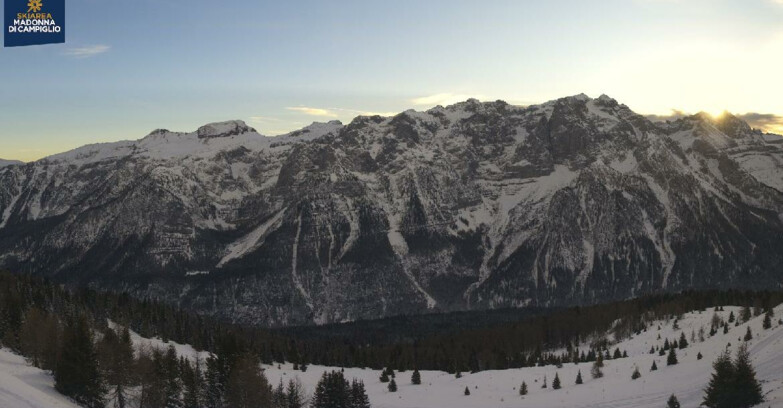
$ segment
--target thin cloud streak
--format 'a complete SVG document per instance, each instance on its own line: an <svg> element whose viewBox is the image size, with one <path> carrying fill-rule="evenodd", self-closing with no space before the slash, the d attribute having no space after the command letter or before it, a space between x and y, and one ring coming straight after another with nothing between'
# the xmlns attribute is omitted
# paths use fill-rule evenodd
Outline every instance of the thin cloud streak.
<svg viewBox="0 0 783 408"><path fill-rule="evenodd" d="M107 52L111 49L111 46L99 44L100 45L92 45L81 47L70 48L65 51L64 54L71 57L78 58L88 58L100 54Z"/></svg>
<svg viewBox="0 0 783 408"><path fill-rule="evenodd" d="M307 115L323 117L337 117L337 114L327 109L320 108L306 107L287 107L284 109L302 113Z"/></svg>
<svg viewBox="0 0 783 408"><path fill-rule="evenodd" d="M473 98L478 99L485 99L480 95L459 94L451 93L440 93L431 95L414 98L409 101L414 105L421 106L450 105Z"/></svg>

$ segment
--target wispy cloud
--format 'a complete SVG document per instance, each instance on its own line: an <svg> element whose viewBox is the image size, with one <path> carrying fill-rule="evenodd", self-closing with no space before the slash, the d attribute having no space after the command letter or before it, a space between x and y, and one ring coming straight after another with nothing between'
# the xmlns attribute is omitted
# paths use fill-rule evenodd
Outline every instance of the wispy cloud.
<svg viewBox="0 0 783 408"><path fill-rule="evenodd" d="M764 113L750 112L742 114L733 114L738 118L745 121L752 127L770 133L783 134L783 116L781 115ZM681 110L672 109L670 114L654 114L646 115L647 118L654 121L659 121L674 120L691 115Z"/></svg>
<svg viewBox="0 0 783 408"><path fill-rule="evenodd" d="M752 112L748 113L742 114L736 116L746 121L750 125L755 128L757 128L767 132L783 134L783 116L774 114L766 114Z"/></svg>
<svg viewBox="0 0 783 408"><path fill-rule="evenodd" d="M413 105L420 106L448 105L464 101L471 98L482 99L484 98L480 95L459 94L453 93L440 93L431 95L414 98L410 101Z"/></svg>
<svg viewBox="0 0 783 408"><path fill-rule="evenodd" d="M327 109L310 107L305 107L302 106L298 107L286 107L285 109L298 112L303 113L307 115L323 117L337 117L337 114Z"/></svg>
<svg viewBox="0 0 783 408"><path fill-rule="evenodd" d="M86 58L90 57L107 52L112 48L107 45L97 44L99 45L91 45L80 47L76 47L65 50L64 54L71 57L78 58Z"/></svg>
<svg viewBox="0 0 783 408"><path fill-rule="evenodd" d="M652 121L660 121L675 120L689 115L682 110L672 109L670 114L651 114L645 116Z"/></svg>
<svg viewBox="0 0 783 408"><path fill-rule="evenodd" d="M359 110L343 108L324 108L306 107L300 106L302 107L286 107L285 109L302 113L312 116L327 117L335 118L340 117L361 115L362 116L373 116L377 115L384 116L392 116L398 113L396 112L379 112Z"/></svg>

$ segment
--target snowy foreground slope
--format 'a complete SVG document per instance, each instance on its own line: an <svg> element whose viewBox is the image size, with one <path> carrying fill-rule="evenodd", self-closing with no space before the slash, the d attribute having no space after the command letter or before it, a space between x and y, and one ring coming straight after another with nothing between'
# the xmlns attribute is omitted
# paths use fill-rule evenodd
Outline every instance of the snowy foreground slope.
<svg viewBox="0 0 783 408"><path fill-rule="evenodd" d="M710 309L704 312L687 314L678 323L681 330L672 330L673 321L661 322L661 331L654 324L648 331L615 345L629 354L629 358L605 361L604 378L592 380L590 373L592 363L566 364L560 369L552 366L480 372L475 374L466 373L459 379L448 373L433 371L421 371L422 385L410 385L411 372L397 373L396 380L399 390L395 393L387 392L387 384L379 382L380 372L376 370L345 368L346 378L356 377L364 381L373 406L382 408L403 407L415 408L436 407L625 407L664 407L668 397L674 392L684 408L698 407L712 372L712 362L729 343L733 353L746 331L746 326L750 326L754 337L748 344L754 366L766 397L763 407L783 407L783 327L776 322L783 314L783 306L775 309L775 320L771 329L762 330L763 315L737 327L730 323L730 332L724 335L721 330L713 337L709 338L710 322L714 312ZM678 338L683 330L690 343L690 331L698 332L703 326L707 337L703 343L697 341L677 353L680 364L666 367L666 357L648 354L652 345L661 346L664 340ZM294 371L289 363L278 369L276 365L263 367L272 385L298 376L311 393L322 373L333 368L311 365L306 372ZM725 311L717 313L727 320L731 310L738 316L741 307L724 307ZM523 397L519 396L518 389L523 380L528 384L529 395ZM563 388L555 391L550 387L557 372ZM635 364L643 376L636 380L630 380ZM584 385L574 385L578 369L582 374ZM549 388L542 389L541 385L546 374ZM653 361L657 361L658 371L649 371ZM465 386L470 389L471 395L463 396ZM699 351L705 356L701 361L695 357Z"/></svg>
<svg viewBox="0 0 783 408"><path fill-rule="evenodd" d="M6 349L0 349L0 408L42 408L47 407L64 408L79 407L64 396L55 391L53 378L43 370L30 366L23 357L14 354Z"/></svg>
<svg viewBox="0 0 783 408"><path fill-rule="evenodd" d="M704 311L686 314L678 323L680 330L672 330L672 321L660 321L661 330L654 324L644 333L612 346L628 352L629 358L605 361L604 377L596 380L590 377L591 363L566 364L560 369L552 366L479 372L475 374L465 373L459 380L451 374L435 371L421 371L422 385L410 385L410 371L395 374L399 390L395 393L387 392L387 384L379 382L379 370L345 368L345 376L364 380L372 405L377 408L478 407L663 407L668 396L674 392L684 408L698 407L712 371L711 363L729 343L733 353L749 325L755 338L747 343L758 378L761 382L766 401L761 407L783 407L783 327L776 322L783 314L783 305L774 309L776 317L770 330L762 330L763 315L737 327L732 324L728 334L719 333L703 342L692 342L686 349L678 350L679 365L666 367L666 356L649 355L649 347L662 345L664 339L678 338L683 330L689 340L691 331L698 332L701 327L708 333L712 316L715 312L725 320L731 311L739 316L740 307L725 307L723 312ZM78 407L54 390L52 377L48 373L27 364L24 358L0 348L0 408ZM310 365L306 372L294 371L291 364L262 366L271 384L297 377L301 380L308 392L312 393L323 371L341 368ZM156 347L164 349L173 344L180 355L190 358L205 358L208 353L195 351L191 346L143 338L132 332L132 339L136 348ZM522 381L527 382L529 393L525 398L518 395L518 388ZM561 377L562 389L554 390L550 387L556 373ZM643 376L635 381L630 379L634 366L638 366ZM573 384L579 369L582 373L584 385ZM549 388L541 389L541 383L546 374ZM658 371L649 372L653 361L658 364ZM471 396L462 395L466 386L471 390ZM701 361L695 358L699 351L705 356Z"/></svg>

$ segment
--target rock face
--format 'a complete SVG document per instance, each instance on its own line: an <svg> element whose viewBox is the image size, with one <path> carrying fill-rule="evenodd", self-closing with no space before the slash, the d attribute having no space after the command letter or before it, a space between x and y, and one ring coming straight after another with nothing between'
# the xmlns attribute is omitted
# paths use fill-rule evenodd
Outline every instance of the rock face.
<svg viewBox="0 0 783 408"><path fill-rule="evenodd" d="M595 99L579 95L524 108L497 102L468 101L423 112L407 111L392 117L358 117L349 124L319 123L281 137L264 137L240 121L204 125L192 134L157 130L141 140L88 146L31 163L0 166L0 267L19 272L45 275L62 282L128 291L139 296L152 296L233 321L265 325L317 324L409 313L503 307L573 305L690 288L780 288L783 276L783 145L729 114L716 119L701 114L665 123L653 123L606 96Z"/></svg>

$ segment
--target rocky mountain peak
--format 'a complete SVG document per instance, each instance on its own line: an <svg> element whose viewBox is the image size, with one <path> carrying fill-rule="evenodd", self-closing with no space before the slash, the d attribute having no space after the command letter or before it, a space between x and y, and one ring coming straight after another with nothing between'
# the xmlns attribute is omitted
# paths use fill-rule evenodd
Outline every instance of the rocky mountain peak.
<svg viewBox="0 0 783 408"><path fill-rule="evenodd" d="M668 123L653 123L603 94L595 99L577 95L523 108L501 102L467 101L422 112L408 110L392 117L361 116L345 126L339 122L315 123L284 136L262 137L241 121L213 123L188 133L157 131L142 140L88 146L28 165L0 167L0 268L53 276L60 280L128 291L139 297L152 296L233 321L269 325L311 324L446 310L583 304L688 288L780 287L783 261L783 146L756 136L740 139L748 127L733 115L717 120L696 115Z"/></svg>
<svg viewBox="0 0 783 408"><path fill-rule="evenodd" d="M245 133L256 132L254 128L248 126L244 121L238 120L233 120L229 121L212 123L199 127L197 133L199 139L203 139L224 137L233 136Z"/></svg>

